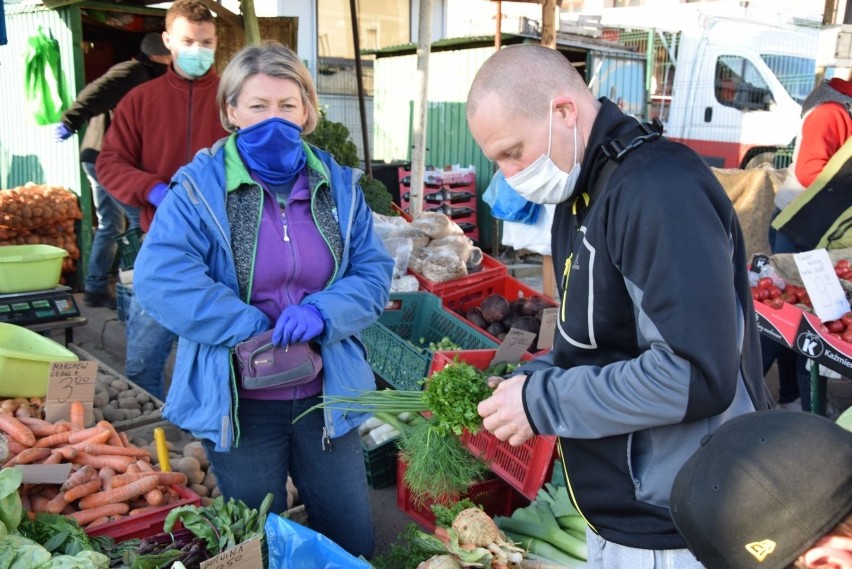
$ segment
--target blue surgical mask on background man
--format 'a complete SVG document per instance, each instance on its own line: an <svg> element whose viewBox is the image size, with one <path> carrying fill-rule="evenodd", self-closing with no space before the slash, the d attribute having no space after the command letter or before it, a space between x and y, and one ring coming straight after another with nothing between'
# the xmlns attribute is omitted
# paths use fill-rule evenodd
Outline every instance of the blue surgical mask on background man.
<svg viewBox="0 0 852 569"><path fill-rule="evenodd" d="M213 49L202 47L198 45L182 46L178 48L176 63L186 74L194 78L198 78L207 73L214 63L215 53Z"/></svg>

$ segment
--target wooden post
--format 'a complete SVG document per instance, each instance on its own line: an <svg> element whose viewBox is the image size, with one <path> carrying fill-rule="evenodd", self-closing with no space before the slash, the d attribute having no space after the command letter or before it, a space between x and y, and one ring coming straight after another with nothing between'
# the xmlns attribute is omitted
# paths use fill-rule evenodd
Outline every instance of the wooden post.
<svg viewBox="0 0 852 569"><path fill-rule="evenodd" d="M556 48L556 28L557 6L556 0L542 0L542 18L541 41L541 45L552 48Z"/></svg>
<svg viewBox="0 0 852 569"><path fill-rule="evenodd" d="M556 0L542 0L542 18L541 45L554 49L556 48L556 23L557 5ZM555 285L555 275L552 255L543 256L542 265L542 288L543 294L551 298L556 298Z"/></svg>
<svg viewBox="0 0 852 569"><path fill-rule="evenodd" d="M425 145L427 124L428 76L429 60L431 45L431 0L420 0L417 52L417 72L419 87L418 95L413 102L413 125L412 134L413 142L411 166L410 205L410 216L415 217L422 213L425 171L425 158L426 150Z"/></svg>
<svg viewBox="0 0 852 569"><path fill-rule="evenodd" d="M259 27L254 4L254 0L241 0L240 3L243 20L243 25L245 41L245 45L258 45L261 41Z"/></svg>

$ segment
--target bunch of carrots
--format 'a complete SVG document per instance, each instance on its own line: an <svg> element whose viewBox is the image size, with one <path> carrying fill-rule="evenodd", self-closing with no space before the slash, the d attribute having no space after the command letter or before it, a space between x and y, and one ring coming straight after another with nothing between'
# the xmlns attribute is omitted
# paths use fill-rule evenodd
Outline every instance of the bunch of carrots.
<svg viewBox="0 0 852 569"><path fill-rule="evenodd" d="M148 451L130 444L125 433L118 433L109 421L101 421L88 428L84 424L85 411L82 403L76 401L71 404L69 420L52 423L39 418L0 411L0 430L6 439L10 457L2 467L30 464L49 464L72 463L71 474L63 484L24 484L20 490L23 506L31 517L40 512L67 515L88 529L129 516L138 515L178 500L179 496L172 485L184 485L188 482L184 473L159 471L153 466Z"/></svg>

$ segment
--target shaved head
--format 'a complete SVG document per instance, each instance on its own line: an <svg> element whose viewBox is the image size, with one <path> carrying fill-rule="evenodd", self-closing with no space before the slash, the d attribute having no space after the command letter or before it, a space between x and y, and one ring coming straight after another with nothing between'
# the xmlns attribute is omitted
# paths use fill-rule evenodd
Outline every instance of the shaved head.
<svg viewBox="0 0 852 569"><path fill-rule="evenodd" d="M468 94L467 115L472 116L486 97L497 96L506 110L519 116L530 118L546 118L550 100L558 94L569 92L575 96L593 98L580 75L567 58L557 50L537 45L526 44L505 47L489 57L476 74Z"/></svg>

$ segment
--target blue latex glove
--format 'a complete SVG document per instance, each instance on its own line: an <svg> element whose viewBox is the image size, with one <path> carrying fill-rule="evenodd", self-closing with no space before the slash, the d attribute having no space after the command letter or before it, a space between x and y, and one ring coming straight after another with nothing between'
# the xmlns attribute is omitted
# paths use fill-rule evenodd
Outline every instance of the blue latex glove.
<svg viewBox="0 0 852 569"><path fill-rule="evenodd" d="M75 132L69 128L63 123L59 123L56 127L54 133L56 142L62 142L66 140L71 137Z"/></svg>
<svg viewBox="0 0 852 569"><path fill-rule="evenodd" d="M158 207L165 197L168 190L168 185L161 182L154 186L149 193L147 197L148 202L157 207Z"/></svg>
<svg viewBox="0 0 852 569"><path fill-rule="evenodd" d="M285 309L279 317L275 325L272 338L272 342L277 345L286 345L310 341L320 335L323 331L325 326L321 314L313 305L291 305Z"/></svg>

